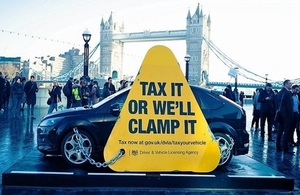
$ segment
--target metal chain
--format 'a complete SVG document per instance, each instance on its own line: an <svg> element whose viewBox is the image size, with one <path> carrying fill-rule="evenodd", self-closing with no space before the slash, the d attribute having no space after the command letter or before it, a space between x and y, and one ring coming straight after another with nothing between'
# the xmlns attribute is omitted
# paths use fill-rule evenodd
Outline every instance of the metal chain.
<svg viewBox="0 0 300 195"><path fill-rule="evenodd" d="M230 153L233 149L234 144L234 140L231 136L227 134L228 138L229 136L230 141L229 148L226 152L226 156L227 158L230 154Z"/></svg>
<svg viewBox="0 0 300 195"><path fill-rule="evenodd" d="M73 130L79 145L79 149L84 155L90 163L91 164L96 166L97 168L106 167L113 164L125 154L125 153L124 149L120 149L119 153L113 158L107 162L102 162L104 163L98 162L97 162L93 159L90 156L84 149L82 142L81 144L82 137L78 131L77 127L74 127ZM226 157L228 157L233 148L234 144L234 140L230 135L226 135L229 137L230 141L229 147L227 151L226 152Z"/></svg>
<svg viewBox="0 0 300 195"><path fill-rule="evenodd" d="M81 144L82 138L82 137L77 128L78 127L74 127L73 129L76 139L78 143L80 152L82 152L87 159L90 163L91 164L96 166L97 168L106 167L113 164L125 154L125 153L124 149L120 149L119 153L113 158L107 162L102 162L104 163L98 162L96 162L92 157L91 159L90 154L85 151L82 142Z"/></svg>

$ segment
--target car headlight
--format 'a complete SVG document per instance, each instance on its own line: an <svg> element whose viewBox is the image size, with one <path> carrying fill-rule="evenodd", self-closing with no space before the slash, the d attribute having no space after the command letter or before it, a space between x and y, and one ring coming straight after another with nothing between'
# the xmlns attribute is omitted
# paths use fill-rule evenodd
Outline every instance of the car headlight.
<svg viewBox="0 0 300 195"><path fill-rule="evenodd" d="M52 126L55 124L59 121L63 119L65 117L57 117L55 118L49 118L42 121L41 120L40 126L45 126L43 127Z"/></svg>

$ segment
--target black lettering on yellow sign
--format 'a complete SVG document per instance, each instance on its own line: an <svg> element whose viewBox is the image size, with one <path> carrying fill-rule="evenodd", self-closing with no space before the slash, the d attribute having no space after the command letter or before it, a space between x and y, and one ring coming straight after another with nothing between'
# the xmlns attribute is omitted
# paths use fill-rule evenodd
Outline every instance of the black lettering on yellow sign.
<svg viewBox="0 0 300 195"><path fill-rule="evenodd" d="M167 96L165 89L167 83L165 82L156 82L158 83L152 82L146 82L142 81L144 82L140 82L140 84L142 88L141 93L142 91L142 95L146 95L163 96ZM171 96L181 96L182 94L182 89L183 83L171 83Z"/></svg>
<svg viewBox="0 0 300 195"><path fill-rule="evenodd" d="M190 134L188 133L193 134L195 134L195 130L194 132L195 128L195 123L198 121L194 120L184 120L184 126L185 134ZM189 131L190 128L190 133Z"/></svg>
<svg viewBox="0 0 300 195"><path fill-rule="evenodd" d="M158 120L150 119L148 120L148 124L145 126L143 126L143 122L142 119L130 119L129 122L128 126L129 132L133 134L137 133L144 134L151 134L149 133L158 134L174 134L177 128L179 127L180 123L179 121L175 119L171 120L167 120L157 119Z"/></svg>
<svg viewBox="0 0 300 195"><path fill-rule="evenodd" d="M155 120L153 119L149 119L147 124L143 126L143 120L141 119L130 119L128 123L128 128L130 133L134 134L138 133L141 134L149 134L153 133L154 134L175 134L176 129L180 128L180 124L179 120L174 119L170 120L164 119L159 119ZM195 134L195 126L196 120L184 120L184 133L187 134Z"/></svg>
<svg viewBox="0 0 300 195"><path fill-rule="evenodd" d="M128 109L130 114L148 114L147 107L147 101L143 100L130 100L128 104Z"/></svg>
<svg viewBox="0 0 300 195"><path fill-rule="evenodd" d="M158 82L157 84L153 82L140 82L140 84L142 87L142 95L146 95L163 96L167 96L166 92L165 91L166 82Z"/></svg>
<svg viewBox="0 0 300 195"><path fill-rule="evenodd" d="M180 97L182 93L181 92L183 84L184 83L171 83L171 96L179 96Z"/></svg>
<svg viewBox="0 0 300 195"><path fill-rule="evenodd" d="M178 111L177 114L181 115L185 115L194 116L195 114L192 110L191 102L175 101L155 101L154 99L153 103L154 111L155 114L161 114L166 115L164 114L170 115L174 115L176 114L176 110Z"/></svg>
<svg viewBox="0 0 300 195"><path fill-rule="evenodd" d="M176 129L180 127L180 121L175 119L156 119L158 120L151 119L144 121L141 119L130 119L128 122L128 128L130 133L135 134L139 133L140 134L176 134ZM195 112L192 110L192 106L191 102L182 101L160 100L152 100L153 114L158 115L168 115L195 116ZM167 96L169 90L166 89L168 83L164 82L149 82L141 81L140 84L143 97L148 96ZM148 114L148 102L145 100L128 100L128 110L130 114ZM183 83L170 83L170 92L172 96L180 97L182 94L182 89ZM196 120L184 120L184 134L195 134L195 126Z"/></svg>

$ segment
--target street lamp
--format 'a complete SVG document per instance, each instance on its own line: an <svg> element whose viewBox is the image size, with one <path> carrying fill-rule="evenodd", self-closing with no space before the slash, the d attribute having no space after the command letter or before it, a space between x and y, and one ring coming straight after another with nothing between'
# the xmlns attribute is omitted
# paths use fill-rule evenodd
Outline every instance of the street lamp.
<svg viewBox="0 0 300 195"><path fill-rule="evenodd" d="M268 75L269 74L265 74L266 77L265 78L266 81L265 81L267 85L268 81L268 77L267 79Z"/></svg>
<svg viewBox="0 0 300 195"><path fill-rule="evenodd" d="M184 58L184 59L186 62L186 71L185 75L186 73L186 79L188 83L189 81L189 77L188 79L189 75L189 63L191 56L188 54L186 54Z"/></svg>
<svg viewBox="0 0 300 195"><path fill-rule="evenodd" d="M238 73L238 69L240 68L236 67L234 69L236 70L235 83L234 93L235 95L235 101L238 102L238 91L237 84L238 80L237 82Z"/></svg>
<svg viewBox="0 0 300 195"><path fill-rule="evenodd" d="M83 35L83 40L85 41L84 48L84 75L83 75L85 80L88 81L90 80L88 74L89 58L89 46L88 42L89 42L91 38L91 34L87 29L83 32L82 37Z"/></svg>

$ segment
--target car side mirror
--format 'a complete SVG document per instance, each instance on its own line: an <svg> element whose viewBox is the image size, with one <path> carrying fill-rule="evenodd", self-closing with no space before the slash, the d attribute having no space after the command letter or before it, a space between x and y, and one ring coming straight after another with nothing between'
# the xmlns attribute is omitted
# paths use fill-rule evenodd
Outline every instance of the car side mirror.
<svg viewBox="0 0 300 195"><path fill-rule="evenodd" d="M118 103L114 103L116 104L112 104L110 107L110 110L112 114L112 115L117 116L120 114L120 105Z"/></svg>

